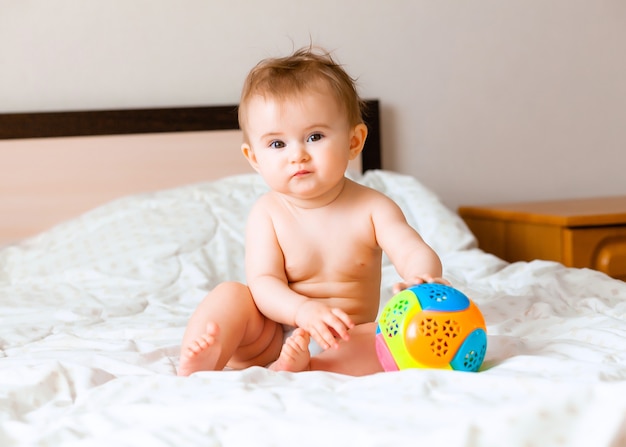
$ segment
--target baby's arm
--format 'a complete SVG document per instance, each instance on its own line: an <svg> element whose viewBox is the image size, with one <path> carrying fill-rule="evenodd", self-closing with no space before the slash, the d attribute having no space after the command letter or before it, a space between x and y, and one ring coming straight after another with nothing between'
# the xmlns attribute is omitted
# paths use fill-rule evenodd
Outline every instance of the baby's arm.
<svg viewBox="0 0 626 447"><path fill-rule="evenodd" d="M336 335L348 340L348 329L354 327L350 317L340 309L331 307L293 291L288 284L283 253L279 245L270 215L265 210L258 202L250 213L246 233L246 274L248 285L257 306L264 315L277 322L303 328L312 336L322 348L337 347Z"/></svg>
<svg viewBox="0 0 626 447"><path fill-rule="evenodd" d="M404 281L394 286L394 294L411 285L427 282L437 282L447 284L446 280L442 278L442 265L439 257L435 252L408 223L402 211L398 205L386 196L381 195L373 199L378 203L374 206L373 219L377 241L380 246L387 255Z"/></svg>

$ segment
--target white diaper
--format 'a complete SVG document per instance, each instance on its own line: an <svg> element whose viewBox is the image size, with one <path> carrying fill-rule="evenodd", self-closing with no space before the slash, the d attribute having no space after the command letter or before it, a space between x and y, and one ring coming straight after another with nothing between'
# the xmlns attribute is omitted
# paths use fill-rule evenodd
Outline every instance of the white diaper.
<svg viewBox="0 0 626 447"><path fill-rule="evenodd" d="M311 357L313 357L319 354L325 350L311 337L309 345L309 350ZM292 326L288 325L283 325L283 332L284 330L283 338L283 342L290 336L291 336L296 328Z"/></svg>

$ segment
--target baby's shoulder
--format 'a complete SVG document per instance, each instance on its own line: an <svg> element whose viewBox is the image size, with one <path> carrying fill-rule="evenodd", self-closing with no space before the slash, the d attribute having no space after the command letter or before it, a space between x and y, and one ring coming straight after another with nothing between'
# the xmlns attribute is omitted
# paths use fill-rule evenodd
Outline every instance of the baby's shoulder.
<svg viewBox="0 0 626 447"><path fill-rule="evenodd" d="M256 215L269 214L274 206L275 199L270 191L257 198L255 202L253 203L251 208L250 215Z"/></svg>
<svg viewBox="0 0 626 447"><path fill-rule="evenodd" d="M278 194L272 191L270 191L260 196L252 206L249 216L255 219L265 218L272 220L279 218L287 212L288 205L287 205L285 200Z"/></svg>
<svg viewBox="0 0 626 447"><path fill-rule="evenodd" d="M354 181L350 181L350 194L354 199L358 200L375 205L386 204L394 204L393 200L382 192L368 186L363 185Z"/></svg>

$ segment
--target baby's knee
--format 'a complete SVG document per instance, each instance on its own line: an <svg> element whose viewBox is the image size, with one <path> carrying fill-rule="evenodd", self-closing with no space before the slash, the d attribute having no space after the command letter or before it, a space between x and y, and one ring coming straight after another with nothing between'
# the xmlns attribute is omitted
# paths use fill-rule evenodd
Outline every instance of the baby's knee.
<svg viewBox="0 0 626 447"><path fill-rule="evenodd" d="M248 287L244 284L239 282L233 281L226 281L218 284L213 290L213 292L218 293L226 293L235 295L236 294L244 294L249 293Z"/></svg>
<svg viewBox="0 0 626 447"><path fill-rule="evenodd" d="M254 301L249 288L245 284L233 281L228 281L219 284L213 289L212 294L217 295L236 303L241 306L254 305Z"/></svg>

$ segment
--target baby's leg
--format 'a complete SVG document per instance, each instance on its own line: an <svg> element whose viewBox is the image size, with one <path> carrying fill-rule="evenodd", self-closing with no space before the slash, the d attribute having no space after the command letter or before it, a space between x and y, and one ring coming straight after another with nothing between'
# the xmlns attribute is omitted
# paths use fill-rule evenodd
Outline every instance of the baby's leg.
<svg viewBox="0 0 626 447"><path fill-rule="evenodd" d="M283 344L279 358L274 363L269 366L270 369L276 371L283 371L298 372L310 369L310 361L311 359L309 349L310 335L304 330L300 328L296 328L291 336L288 337Z"/></svg>
<svg viewBox="0 0 626 447"><path fill-rule="evenodd" d="M331 348L312 358L310 362L310 369L327 371L356 376L362 376L384 371L378 360L375 345L375 338L377 323L373 322L355 326L349 333L350 339L347 341L340 340L338 349Z"/></svg>
<svg viewBox="0 0 626 447"><path fill-rule="evenodd" d="M299 327L284 343L280 356L276 362L270 365L270 369L280 371L289 371L296 372L308 370L321 370L355 376L362 376L384 371L378 359L375 346L376 323L367 323L356 326L349 333L350 337L349 341L339 340L339 348L331 348L313 357L310 356L309 347L310 337L308 333Z"/></svg>
<svg viewBox="0 0 626 447"><path fill-rule="evenodd" d="M227 363L234 368L242 368L254 365L265 365L277 358L282 344L282 326L264 317L258 310L247 286L234 282L227 282L219 285L204 298L189 320L182 342L178 375L186 376L198 371L222 370Z"/></svg>

